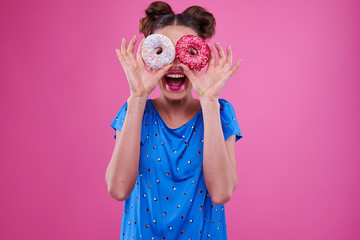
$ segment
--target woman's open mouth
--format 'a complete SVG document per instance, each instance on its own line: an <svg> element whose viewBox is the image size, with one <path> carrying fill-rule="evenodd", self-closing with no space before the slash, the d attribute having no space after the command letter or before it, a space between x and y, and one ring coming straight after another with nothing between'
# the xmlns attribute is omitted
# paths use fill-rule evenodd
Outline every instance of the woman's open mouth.
<svg viewBox="0 0 360 240"><path fill-rule="evenodd" d="M184 86L186 78L186 76L184 73L180 72L170 72L165 75L165 79L166 85L170 88L168 89L175 90L179 90Z"/></svg>

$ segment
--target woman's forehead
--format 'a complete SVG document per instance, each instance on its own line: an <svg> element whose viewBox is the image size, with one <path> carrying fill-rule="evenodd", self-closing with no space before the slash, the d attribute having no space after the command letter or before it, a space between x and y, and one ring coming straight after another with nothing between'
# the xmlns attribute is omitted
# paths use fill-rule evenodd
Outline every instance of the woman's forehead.
<svg viewBox="0 0 360 240"><path fill-rule="evenodd" d="M155 31L154 33L161 34L162 34L168 37L175 43L183 36L186 35L195 35L197 36L196 32L192 28L184 26L166 26Z"/></svg>

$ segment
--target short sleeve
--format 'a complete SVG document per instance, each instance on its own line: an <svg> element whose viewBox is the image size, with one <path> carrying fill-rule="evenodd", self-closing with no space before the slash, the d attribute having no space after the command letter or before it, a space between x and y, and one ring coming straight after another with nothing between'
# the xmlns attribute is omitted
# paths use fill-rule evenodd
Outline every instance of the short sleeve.
<svg viewBox="0 0 360 240"><path fill-rule="evenodd" d="M124 122L125 120L126 113L127 109L127 102L125 102L125 103L120 109L114 119L111 123L111 127L115 130L114 138L116 139L116 130L121 130Z"/></svg>
<svg viewBox="0 0 360 240"><path fill-rule="evenodd" d="M234 108L230 102L224 99L219 99L220 107L220 115L222 127L223 132L225 140L232 135L236 134L235 142L239 140L242 136L236 116Z"/></svg>

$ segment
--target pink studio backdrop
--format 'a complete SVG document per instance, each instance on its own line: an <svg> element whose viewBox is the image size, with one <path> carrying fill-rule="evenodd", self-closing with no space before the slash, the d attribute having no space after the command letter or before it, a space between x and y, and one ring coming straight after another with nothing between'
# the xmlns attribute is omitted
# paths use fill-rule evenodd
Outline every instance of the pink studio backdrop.
<svg viewBox="0 0 360 240"><path fill-rule="evenodd" d="M231 44L235 57L244 59L237 73L226 84L221 96L231 101L234 106L244 138L236 143L237 168L239 185L230 202L226 204L228 235L230 240L319 240L360 239L360 156L359 147L360 129L359 124L360 28L359 1L341 0L307 0L303 1L283 0L243 1L233 0L211 1L171 1L174 10L179 13L189 6L199 4L213 13L217 21L217 32L211 43L218 40L223 47ZM1 163L0 172L0 239L75 240L119 239L122 204L109 196L104 178L115 141L110 123L129 95L127 81L114 49L119 48L122 37L130 38L138 32L138 23L150 1L86 1L82 0L34 1L4 1L0 4L1 43L0 48ZM156 90L151 97L159 95Z"/></svg>

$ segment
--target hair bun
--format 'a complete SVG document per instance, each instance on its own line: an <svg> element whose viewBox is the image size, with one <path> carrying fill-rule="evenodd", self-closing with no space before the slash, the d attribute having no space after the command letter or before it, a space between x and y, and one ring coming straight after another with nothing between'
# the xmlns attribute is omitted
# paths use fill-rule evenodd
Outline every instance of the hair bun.
<svg viewBox="0 0 360 240"><path fill-rule="evenodd" d="M156 2L151 3L145 11L146 15L146 17L142 18L140 21L139 31L142 33L146 36L148 35L155 21L161 17L168 14L174 14L174 13L169 4L165 2L161 1L154 1Z"/></svg>
<svg viewBox="0 0 360 240"><path fill-rule="evenodd" d="M212 14L202 7L198 6L191 6L184 11L183 14L188 16L190 17L199 23L200 31L204 39L211 38L215 33L215 27L216 23L213 14Z"/></svg>

